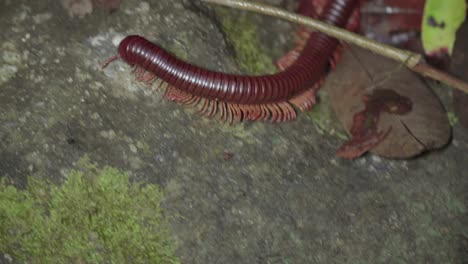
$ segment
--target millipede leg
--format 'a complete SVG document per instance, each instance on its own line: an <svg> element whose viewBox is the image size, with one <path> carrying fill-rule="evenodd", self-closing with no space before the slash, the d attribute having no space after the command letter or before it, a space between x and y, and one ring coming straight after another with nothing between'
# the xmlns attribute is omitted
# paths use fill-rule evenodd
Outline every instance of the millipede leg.
<svg viewBox="0 0 468 264"><path fill-rule="evenodd" d="M302 111L306 111L311 109L311 108L316 102L316 95L315 97L316 92L320 86L323 81L321 81L314 85L313 87L306 90L302 93L296 96L289 100L290 103L298 108Z"/></svg>
<svg viewBox="0 0 468 264"><path fill-rule="evenodd" d="M142 81L150 85L157 79L157 76L156 76L150 72L146 72L142 77L142 78L141 82Z"/></svg>
<svg viewBox="0 0 468 264"><path fill-rule="evenodd" d="M110 57L107 61L102 64L101 69L105 69L109 64L118 59L120 59L120 56L119 55L115 55L115 56Z"/></svg>
<svg viewBox="0 0 468 264"><path fill-rule="evenodd" d="M220 104L220 110L221 108L220 112L221 110L220 116L218 120L219 121L225 122L226 120L226 103L222 102L218 103Z"/></svg>

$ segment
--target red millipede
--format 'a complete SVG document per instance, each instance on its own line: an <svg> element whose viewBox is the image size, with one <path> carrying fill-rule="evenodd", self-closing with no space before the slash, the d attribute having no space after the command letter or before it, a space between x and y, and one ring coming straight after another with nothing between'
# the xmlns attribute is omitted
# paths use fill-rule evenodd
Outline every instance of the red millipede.
<svg viewBox="0 0 468 264"><path fill-rule="evenodd" d="M307 34L308 39L303 46L300 55L295 61L288 62L287 69L271 75L245 76L207 70L183 61L175 57L157 45L140 36L134 35L128 36L121 41L118 48L118 55L110 59L103 67L115 59L120 58L129 65L134 66L137 80L151 82L158 78L168 84L164 93L165 98L185 104L200 105L200 112L210 117L214 117L219 114L219 119L226 121L259 120L286 121L295 119L296 113L294 106L303 111L310 109L315 102L315 95L328 69L335 52L339 45L338 40L321 33L315 33ZM344 27L356 22L350 22L353 12L358 12L360 0L332 0L327 3L319 17L323 21L336 26ZM314 11L301 5L304 15L313 16Z"/></svg>

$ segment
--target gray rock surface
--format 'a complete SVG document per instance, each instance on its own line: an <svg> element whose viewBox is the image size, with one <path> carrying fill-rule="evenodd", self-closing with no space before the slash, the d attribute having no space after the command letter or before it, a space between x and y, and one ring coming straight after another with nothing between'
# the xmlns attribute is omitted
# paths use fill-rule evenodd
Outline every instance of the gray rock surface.
<svg viewBox="0 0 468 264"><path fill-rule="evenodd" d="M468 225L467 209L468 165L468 132L456 125L452 143L445 149L408 161L390 161L369 155L354 161L341 160L333 155L342 140L318 128L311 115L303 112L295 122L281 124L247 123L230 126L205 119L190 109L162 100L144 85L135 81L130 68L121 62L113 63L103 72L99 65L116 52L115 45L121 37L130 34L141 34L187 60L206 67L231 72L239 72L232 49L210 7L179 0L124 0L121 9L111 14L98 10L82 18L71 18L57 1L1 0L0 8L0 175L10 177L22 185L27 175L50 178L59 183L82 155L88 155L101 165L110 165L129 171L133 178L161 184L166 194L165 208L178 215L171 224L179 243L178 254L184 263L468 263ZM259 33L269 54L275 58L287 50L291 27L286 23L254 15L259 24ZM228 161L222 157L230 154L234 155Z"/></svg>

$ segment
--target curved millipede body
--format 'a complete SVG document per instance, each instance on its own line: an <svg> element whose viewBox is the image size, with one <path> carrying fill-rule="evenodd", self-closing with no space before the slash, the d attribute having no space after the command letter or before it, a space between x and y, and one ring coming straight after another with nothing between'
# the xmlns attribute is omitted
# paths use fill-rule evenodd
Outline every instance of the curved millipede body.
<svg viewBox="0 0 468 264"><path fill-rule="evenodd" d="M337 40L321 33L311 33L302 50L300 56L285 69L272 75L248 76L229 74L207 70L185 62L175 57L157 45L140 36L129 36L122 40L118 49L119 57L129 64L136 67L137 79L150 82L157 77L168 84L164 97L181 103L199 105L202 113L212 117L218 114L221 120L237 121L246 120L262 120L283 121L292 120L297 116L293 106L303 110L310 109L315 101L315 94L329 68L329 63L339 45ZM327 2L320 17L322 21L345 28L352 14L358 7L360 0L332 0Z"/></svg>

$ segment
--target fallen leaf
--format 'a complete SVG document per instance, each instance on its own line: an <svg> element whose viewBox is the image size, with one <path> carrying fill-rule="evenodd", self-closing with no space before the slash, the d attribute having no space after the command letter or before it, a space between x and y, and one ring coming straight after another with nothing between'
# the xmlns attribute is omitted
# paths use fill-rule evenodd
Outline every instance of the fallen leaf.
<svg viewBox="0 0 468 264"><path fill-rule="evenodd" d="M377 90L391 90L397 95L407 99L411 102L411 109L405 113L394 113L386 111L380 111L377 124L374 133L389 133L383 138L378 138L382 135L370 139L377 140L377 144L370 144L370 152L387 158L409 158L428 150L439 148L445 145L450 140L451 130L446 113L438 99L419 77L400 64L357 47L352 46L345 49L343 56L335 71L331 72L327 78L324 87L328 91L332 105L339 119L350 135L352 130L355 116L366 109L366 104L363 99L373 94ZM362 154L362 150L356 153L347 158L354 158ZM389 100L383 100L380 107L385 108Z"/></svg>
<svg viewBox="0 0 468 264"><path fill-rule="evenodd" d="M393 90L385 89L374 89L371 93L363 97L364 108L365 109L353 115L353 122L350 131L352 138L347 142L341 146L337 153L339 156L350 159L360 156L380 143L388 136L391 130L391 126L385 131L379 131L378 125L382 114L385 113L400 115L405 115L412 110L412 102L410 99L399 94Z"/></svg>

